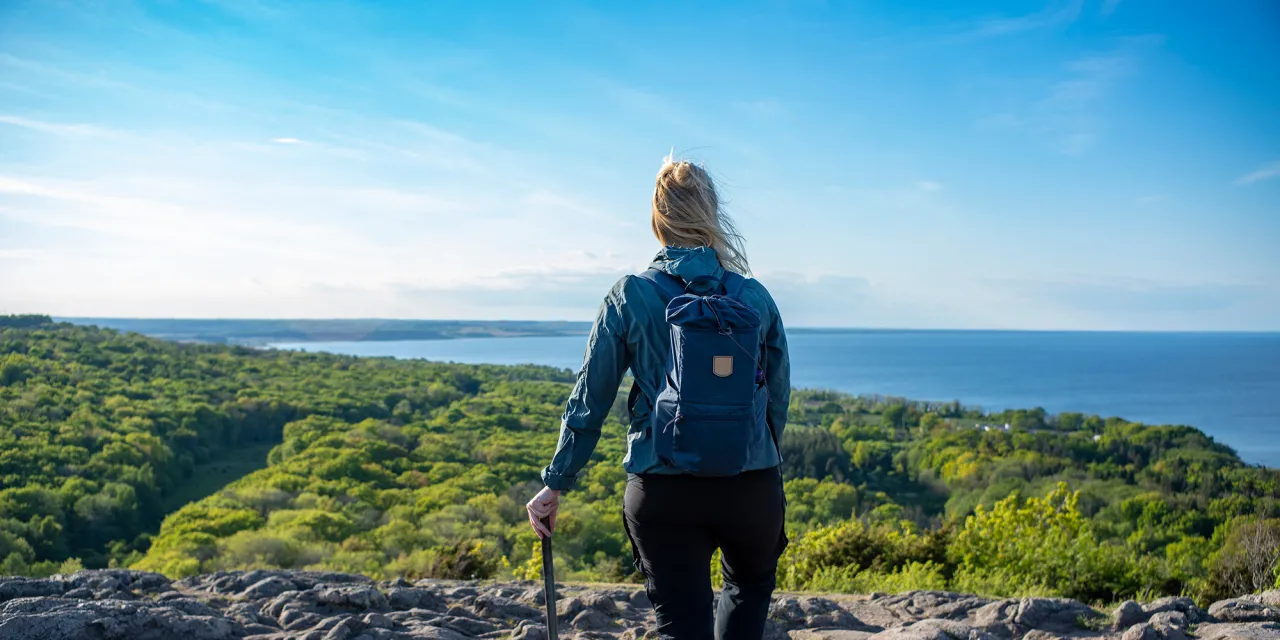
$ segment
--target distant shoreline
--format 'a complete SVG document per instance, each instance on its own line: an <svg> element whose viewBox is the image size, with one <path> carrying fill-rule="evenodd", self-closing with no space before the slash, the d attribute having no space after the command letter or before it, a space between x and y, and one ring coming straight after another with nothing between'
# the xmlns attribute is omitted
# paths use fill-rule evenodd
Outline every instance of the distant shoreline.
<svg viewBox="0 0 1280 640"><path fill-rule="evenodd" d="M72 318L55 318L55 320L80 325L90 325L125 332L131 332L167 340L245 346L263 346L274 343L352 341L443 340L478 337L490 338L586 335L591 327L589 322L400 320L361 319L313 320L265 319L267 320Z"/></svg>
<svg viewBox="0 0 1280 640"><path fill-rule="evenodd" d="M449 340L467 338L538 337L588 335L592 323L586 321L456 320L346 319L183 319L55 317L56 321L96 326L176 341L249 346L263 346L274 343L300 343L346 341L375 342L418 340ZM1226 335L1252 336L1280 334L1267 331L1181 331L1111 330L993 329L881 328L875 327L788 327L788 333L804 334L1037 334Z"/></svg>

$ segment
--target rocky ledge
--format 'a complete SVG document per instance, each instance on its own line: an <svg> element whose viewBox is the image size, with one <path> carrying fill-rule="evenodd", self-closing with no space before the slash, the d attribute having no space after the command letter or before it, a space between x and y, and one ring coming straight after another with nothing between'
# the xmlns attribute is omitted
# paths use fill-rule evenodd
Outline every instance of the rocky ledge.
<svg viewBox="0 0 1280 640"><path fill-rule="evenodd" d="M160 574L123 570L97 570L43 579L0 577L0 640L226 640L358 640L504 638L539 640L546 637L543 593L534 582L374 581L359 575L303 571L225 572L172 581ZM1280 590L1221 601L1203 611L1187 598L1164 598L1144 605L1127 601L1107 614L1068 599L1032 598L994 600L955 593L918 591L905 594L825 597L780 594L772 605L766 638L773 640L1043 640L1096 638L1114 640L1247 640L1280 639ZM650 604L643 591L631 586L559 585L558 618L562 638L634 639L654 637Z"/></svg>

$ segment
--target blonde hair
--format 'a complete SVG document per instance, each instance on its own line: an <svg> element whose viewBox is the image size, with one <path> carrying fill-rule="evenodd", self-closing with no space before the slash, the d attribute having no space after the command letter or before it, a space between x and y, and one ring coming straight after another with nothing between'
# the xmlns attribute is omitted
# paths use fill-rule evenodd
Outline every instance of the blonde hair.
<svg viewBox="0 0 1280 640"><path fill-rule="evenodd" d="M713 180L704 167L683 160L677 161L668 155L657 175L652 206L652 227L654 235L664 246L687 247L707 246L715 250L721 267L745 275L751 274L743 244L744 240L732 220L721 208Z"/></svg>

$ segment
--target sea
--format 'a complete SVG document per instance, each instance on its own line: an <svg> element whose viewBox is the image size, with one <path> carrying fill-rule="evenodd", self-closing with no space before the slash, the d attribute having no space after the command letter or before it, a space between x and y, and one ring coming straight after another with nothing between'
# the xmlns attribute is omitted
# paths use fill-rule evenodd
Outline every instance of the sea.
<svg viewBox="0 0 1280 640"><path fill-rule="evenodd" d="M1173 333L861 330L789 330L793 386L936 401L952 401L989 410L1042 407L1051 413L1078 412L1154 424L1191 425L1236 450L1245 462L1280 468L1280 333ZM531 363L578 371L587 338L580 336L496 337L431 340L276 343L273 347L365 356L386 356L466 363L517 364Z"/></svg>

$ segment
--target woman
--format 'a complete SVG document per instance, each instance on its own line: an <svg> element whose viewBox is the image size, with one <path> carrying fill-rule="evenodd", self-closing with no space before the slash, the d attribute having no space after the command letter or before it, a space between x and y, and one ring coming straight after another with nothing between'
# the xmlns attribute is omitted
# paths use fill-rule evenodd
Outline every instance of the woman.
<svg viewBox="0 0 1280 640"><path fill-rule="evenodd" d="M762 636L775 579L777 560L787 542L783 532L784 504L778 444L785 426L790 393L788 354L783 326L774 301L762 284L725 273L748 274L749 270L741 240L730 218L722 212L712 179L702 166L667 158L657 176L652 206L652 230L662 246L645 277L625 276L609 291L590 332L584 362L564 415L554 460L541 472L545 487L527 505L531 525L540 536L552 535L560 493L570 489L592 453L625 372L630 368L635 382L628 401L631 417L624 466L629 475L624 498L625 525L663 636L687 640L716 639L746 640ZM708 290L732 279L739 284L733 297L759 316L757 350L741 362L757 364L754 385L761 402L760 423L769 433L744 444L739 474L711 477L689 473L663 455L653 418L655 400L668 385L672 336L665 309L673 294L655 276L680 286L708 295L729 289ZM724 588L715 612L709 566L714 550L721 549ZM548 517L549 528L539 521Z"/></svg>

